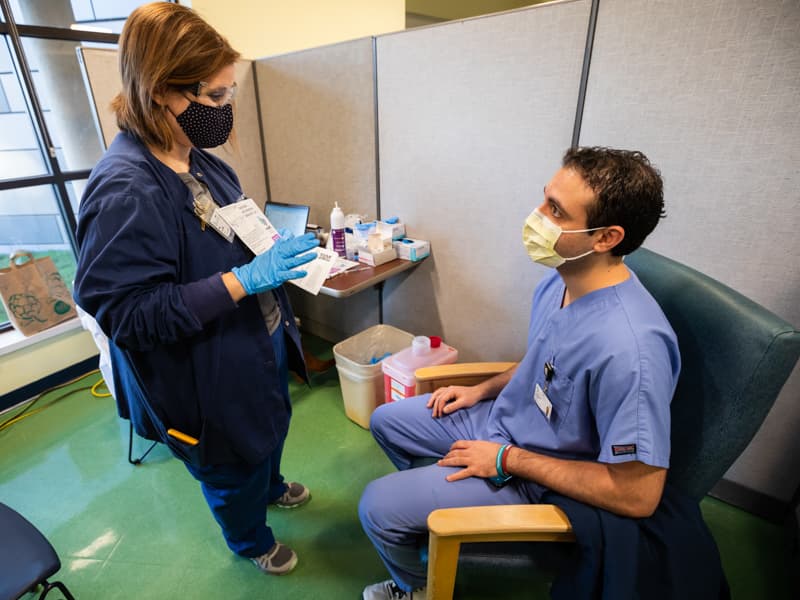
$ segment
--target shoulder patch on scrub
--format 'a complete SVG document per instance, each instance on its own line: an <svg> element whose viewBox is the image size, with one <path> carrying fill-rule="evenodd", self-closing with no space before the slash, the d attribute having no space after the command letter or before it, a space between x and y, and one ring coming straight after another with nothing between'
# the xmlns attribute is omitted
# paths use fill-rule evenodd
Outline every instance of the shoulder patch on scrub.
<svg viewBox="0 0 800 600"><path fill-rule="evenodd" d="M617 456L626 455L636 454L636 444L625 444L621 445L612 445L612 452L613 456Z"/></svg>

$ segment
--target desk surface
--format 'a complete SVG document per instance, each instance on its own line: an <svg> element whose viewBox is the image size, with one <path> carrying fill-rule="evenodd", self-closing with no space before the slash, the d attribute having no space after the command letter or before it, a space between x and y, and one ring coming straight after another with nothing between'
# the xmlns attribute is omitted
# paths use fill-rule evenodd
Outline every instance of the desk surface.
<svg viewBox="0 0 800 600"><path fill-rule="evenodd" d="M320 293L337 298L348 297L409 269L419 264L422 260L414 262L402 259L396 259L377 267L361 264L357 267L328 279L323 284Z"/></svg>

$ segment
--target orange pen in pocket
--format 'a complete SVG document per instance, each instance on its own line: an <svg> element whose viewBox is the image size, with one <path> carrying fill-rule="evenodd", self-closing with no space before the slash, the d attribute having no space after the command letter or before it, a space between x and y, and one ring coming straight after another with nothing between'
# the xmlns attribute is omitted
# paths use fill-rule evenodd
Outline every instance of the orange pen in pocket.
<svg viewBox="0 0 800 600"><path fill-rule="evenodd" d="M199 442L197 439L184 433L172 428L167 430L168 435L180 441L193 446L197 445Z"/></svg>

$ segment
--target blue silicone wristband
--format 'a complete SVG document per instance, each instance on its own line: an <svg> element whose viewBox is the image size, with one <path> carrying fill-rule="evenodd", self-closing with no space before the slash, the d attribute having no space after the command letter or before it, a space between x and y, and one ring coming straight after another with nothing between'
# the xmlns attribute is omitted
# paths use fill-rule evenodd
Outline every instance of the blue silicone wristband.
<svg viewBox="0 0 800 600"><path fill-rule="evenodd" d="M497 475L496 475L487 479L493 484L498 487L501 487L507 483L512 477L512 476L505 473L502 468L502 457L504 452L508 447L507 443L499 448L496 458L496 467Z"/></svg>
<svg viewBox="0 0 800 600"><path fill-rule="evenodd" d="M496 470L498 478L502 478L507 477L507 474L503 471L502 466L502 457L503 453L508 446L509 445L505 444L500 446L496 456Z"/></svg>

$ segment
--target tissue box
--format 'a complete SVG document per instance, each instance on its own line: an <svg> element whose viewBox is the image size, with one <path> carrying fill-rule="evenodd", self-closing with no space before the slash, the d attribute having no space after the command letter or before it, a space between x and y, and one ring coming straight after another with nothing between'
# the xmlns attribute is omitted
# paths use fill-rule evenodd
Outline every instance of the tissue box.
<svg viewBox="0 0 800 600"><path fill-rule="evenodd" d="M413 261L418 261L430 255L430 242L424 240L420 240L408 238L403 239L393 242L393 246L397 253L398 258Z"/></svg>
<svg viewBox="0 0 800 600"><path fill-rule="evenodd" d="M364 249L359 249L358 260L361 262L371 266L378 266L397 258L397 253L394 248L389 248L380 252L372 253Z"/></svg>
<svg viewBox="0 0 800 600"><path fill-rule="evenodd" d="M405 226L402 222L388 223L384 221L377 221L377 230L383 237L387 237L393 240L399 240L405 236Z"/></svg>

